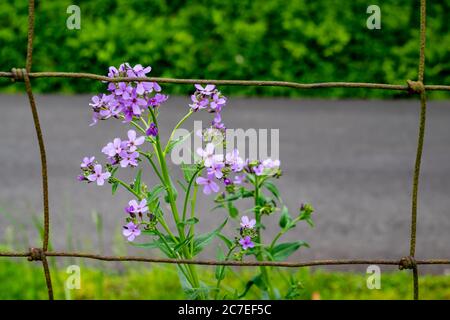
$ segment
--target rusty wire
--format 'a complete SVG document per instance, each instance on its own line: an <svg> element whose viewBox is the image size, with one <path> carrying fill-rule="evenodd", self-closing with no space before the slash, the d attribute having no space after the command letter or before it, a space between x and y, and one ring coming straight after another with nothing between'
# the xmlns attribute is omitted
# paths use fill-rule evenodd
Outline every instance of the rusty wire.
<svg viewBox="0 0 450 320"><path fill-rule="evenodd" d="M53 289L47 257L74 257L107 261L129 261L155 263L180 264L189 264L213 266L219 265L240 267L245 266L253 267L262 266L294 268L316 266L339 265L364 265L373 264L398 266L400 270L411 269L413 282L413 299L419 299L418 265L450 265L450 259L415 260L416 243L418 195L421 163L425 133L427 101L425 92L435 90L450 91L450 85L424 85L425 65L426 19L426 0L420 0L420 45L418 71L418 81L407 80L405 85L391 84L347 82L303 83L279 81L183 79L151 77L145 78L117 78L111 79L105 76L87 73L49 72L31 72L34 31L35 5L34 0L29 0L27 53L26 58L26 69L18 69L14 68L9 72L0 72L0 77L24 82L30 105L34 123L40 152L42 177L44 224L44 232L42 248L31 248L29 252L0 252L0 257L20 258L25 256L29 261L42 261L49 300L53 299ZM95 254L78 252L58 252L49 250L50 220L48 197L48 179L45 146L37 109L31 85L30 78L49 78L49 77L72 78L81 78L102 81L116 82L123 81L155 81L163 83L192 84L205 84L249 86L274 86L301 89L332 88L359 88L406 91L420 96L420 110L417 149L413 176L411 202L411 216L410 249L409 255L398 259L349 259L317 260L297 262L259 261L221 261L154 258L127 256L107 256Z"/></svg>

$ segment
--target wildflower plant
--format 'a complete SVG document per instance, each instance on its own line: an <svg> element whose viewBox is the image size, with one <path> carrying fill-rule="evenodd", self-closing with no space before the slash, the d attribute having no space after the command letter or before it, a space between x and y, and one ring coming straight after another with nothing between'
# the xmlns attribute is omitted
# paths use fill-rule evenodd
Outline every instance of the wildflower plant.
<svg viewBox="0 0 450 320"><path fill-rule="evenodd" d="M274 181L282 175L279 159L243 159L236 149L226 152L224 137L226 128L220 113L227 103L227 99L213 84L203 85L196 84L187 113L177 124L166 142L159 136L158 117L164 103L168 98L156 82L136 81L131 79L145 77L152 69L138 64L133 67L125 63L116 68L109 67L108 78L127 77L127 81L112 81L107 83L107 93L94 96L90 104L93 111L92 126L103 120L114 119L121 121L128 127L125 138L116 137L101 149L106 159L101 165L93 156L83 158L78 180L103 186L106 181L111 185L113 195L120 186L130 193L131 197L124 209L123 237L136 247L159 250L168 257L175 259L193 259L216 238L223 243L225 250L219 249L218 255L221 260L242 260L252 256L257 260L283 261L301 247L308 247L307 243L301 241L278 243L282 236L303 220L313 227L312 214L314 210L310 204L302 205L296 215L292 217L282 200ZM270 268L261 266L257 275L242 288L227 289L220 287L229 267L217 266L214 283L201 282L195 265L179 264L178 268L181 282L189 297L198 299L217 298L242 298L253 285L259 288L267 298L292 298L299 289L299 284L288 278L290 289L287 293L280 293L270 280ZM214 115L210 126L199 133L206 145L196 150L194 163L180 165L185 181L178 181L181 193L176 188L169 170L168 157L174 147L186 138L174 139L175 131L193 114L204 110ZM195 226L201 218L196 213L196 196L199 189L206 195L215 195L216 208L224 208L230 217L206 234L197 234ZM279 213L279 233L269 242L263 241L262 232L265 228L263 217ZM158 184L149 187L142 179L143 168L153 171L159 180ZM253 206L246 215L240 215L235 203L242 199L252 199ZM134 180L130 182L122 181L117 175L119 168L130 168L136 172ZM222 233L223 228L230 223L236 227L235 235L228 237Z"/></svg>

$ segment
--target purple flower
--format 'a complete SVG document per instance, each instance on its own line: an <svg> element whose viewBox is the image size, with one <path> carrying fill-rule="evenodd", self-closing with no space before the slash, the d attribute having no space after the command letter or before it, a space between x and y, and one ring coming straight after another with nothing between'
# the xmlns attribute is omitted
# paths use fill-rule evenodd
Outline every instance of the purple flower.
<svg viewBox="0 0 450 320"><path fill-rule="evenodd" d="M133 130L129 130L127 134L128 134L128 141L126 141L126 144L129 150L130 151L132 152L136 150L138 146L143 144L145 140L145 137L143 136L136 138L136 132Z"/></svg>
<svg viewBox="0 0 450 320"><path fill-rule="evenodd" d="M97 95L92 97L91 100L92 102L88 104L95 110L98 109L102 106L104 102L103 99L104 95L103 94L100 96Z"/></svg>
<svg viewBox="0 0 450 320"><path fill-rule="evenodd" d="M269 158L265 160L262 163L265 169L275 169L279 167L280 165L280 161L278 160L273 160Z"/></svg>
<svg viewBox="0 0 450 320"><path fill-rule="evenodd" d="M203 162L204 160L204 165L207 167L211 167L214 161L215 162L222 162L223 160L223 155L215 155L214 152L215 147L213 143L208 143L205 148L206 149L198 148L197 150L197 154L202 157Z"/></svg>
<svg viewBox="0 0 450 320"><path fill-rule="evenodd" d="M83 175L78 175L77 177L77 181L81 181L79 182L84 181L88 179Z"/></svg>
<svg viewBox="0 0 450 320"><path fill-rule="evenodd" d="M129 201L128 206L129 204L130 212L141 215L147 212L148 210L147 202L145 198L138 203L138 201L134 200Z"/></svg>
<svg viewBox="0 0 450 320"><path fill-rule="evenodd" d="M234 179L233 183L236 184L241 184L243 182L244 178L243 176L236 175L234 178Z"/></svg>
<svg viewBox="0 0 450 320"><path fill-rule="evenodd" d="M213 161L210 168L207 169L208 176L209 175L215 176L217 179L221 179L223 176L222 170L224 167L225 166L223 162L215 161Z"/></svg>
<svg viewBox="0 0 450 320"><path fill-rule="evenodd" d="M149 136L151 136L156 137L158 134L158 129L154 123L151 123L149 127L146 131L146 135Z"/></svg>
<svg viewBox="0 0 450 320"><path fill-rule="evenodd" d="M126 213L132 215L133 217L134 213L134 209L135 210L133 206L131 205L127 205L129 206L126 206L124 210L125 210Z"/></svg>
<svg viewBox="0 0 450 320"><path fill-rule="evenodd" d="M124 168L128 166L134 166L132 167L138 166L138 162L137 160L139 156L139 153L135 151L133 152L128 152L124 150L120 153L120 157L122 158L120 161L120 165L123 169Z"/></svg>
<svg viewBox="0 0 450 320"><path fill-rule="evenodd" d="M129 99L125 100L124 104L128 112L127 115L131 117L131 121L133 116L137 116L141 115L142 111L141 107L145 107L147 105L147 101L144 99L138 96L136 90L132 90ZM126 119L128 122L128 118Z"/></svg>
<svg viewBox="0 0 450 320"><path fill-rule="evenodd" d="M218 185L213 179L214 177L210 175L209 174L207 178L201 177L197 177L196 181L198 185L203 185L203 193L207 195L211 194L213 192L217 193L219 190L220 189Z"/></svg>
<svg viewBox="0 0 450 320"><path fill-rule="evenodd" d="M243 249L243 250L247 250L249 248L253 248L255 245L251 240L250 236L243 237L245 238L239 240L239 242L241 245Z"/></svg>
<svg viewBox="0 0 450 320"><path fill-rule="evenodd" d="M212 122L213 127L219 130L224 129L225 129L225 127L224 123L223 123L221 118L221 114L217 112Z"/></svg>
<svg viewBox="0 0 450 320"><path fill-rule="evenodd" d="M254 167L253 168L253 172L254 172L256 176L258 176L262 175L264 170L264 166L261 164L258 165Z"/></svg>
<svg viewBox="0 0 450 320"><path fill-rule="evenodd" d="M231 153L227 153L226 156L226 164L228 164L233 172L239 172L243 170L244 165L244 161L239 155L239 151L236 149L234 149Z"/></svg>
<svg viewBox="0 0 450 320"><path fill-rule="evenodd" d="M93 156L91 157L84 157L82 162L80 166L82 167L80 168L86 168L90 167L93 163L95 159L95 157Z"/></svg>
<svg viewBox="0 0 450 320"><path fill-rule="evenodd" d="M110 66L109 69L108 76L109 78L113 78L119 75L119 71L114 66Z"/></svg>
<svg viewBox="0 0 450 320"><path fill-rule="evenodd" d="M141 230L137 227L139 226L133 223L134 222L130 222L125 226L123 228L123 234L127 239L127 240L131 242L134 241L135 238L141 234Z"/></svg>
<svg viewBox="0 0 450 320"><path fill-rule="evenodd" d="M132 68L128 66L129 67L127 71L128 78L129 77L146 77L146 74L151 72L152 68L149 66L148 65L145 69L141 64L137 64Z"/></svg>
<svg viewBox="0 0 450 320"><path fill-rule="evenodd" d="M111 101L111 97L107 95L101 94L103 95L97 95L92 97L92 102L89 104L92 108L94 112L92 117L92 121L91 126L96 124L100 119L104 119L104 118L100 113L101 111L109 108L109 105Z"/></svg>
<svg viewBox="0 0 450 320"><path fill-rule="evenodd" d="M215 112L219 112L226 103L226 98L221 96L218 94L214 94L213 96L213 100L211 101L210 106L211 109L217 111Z"/></svg>
<svg viewBox="0 0 450 320"><path fill-rule="evenodd" d="M122 110L117 101L116 101L109 103L105 109L100 110L99 115L100 115L100 119L105 120L111 117L116 117L120 114L121 110Z"/></svg>
<svg viewBox="0 0 450 320"><path fill-rule="evenodd" d="M116 155L120 154L122 151L126 146L126 142L122 142L120 138L116 138L112 141L114 142L109 142L102 150L102 152L110 157L114 157Z"/></svg>
<svg viewBox="0 0 450 320"><path fill-rule="evenodd" d="M159 106L166 101L167 101L168 97L167 95L157 93L154 97L153 97L148 100L148 106L157 107Z"/></svg>
<svg viewBox="0 0 450 320"><path fill-rule="evenodd" d="M241 218L241 222L240 224L242 228L251 229L253 229L254 228L256 224L256 220L254 219L249 220L248 216L244 216Z"/></svg>
<svg viewBox="0 0 450 320"><path fill-rule="evenodd" d="M100 114L98 112L94 112L92 116L92 121L89 126L94 126L96 123L97 125L97 123L100 118Z"/></svg>
<svg viewBox="0 0 450 320"><path fill-rule="evenodd" d="M204 87L199 84L195 84L195 87L201 94L209 96L210 95L212 95L215 88L215 85L213 85L209 84Z"/></svg>
<svg viewBox="0 0 450 320"><path fill-rule="evenodd" d="M104 180L109 178L111 175L111 173L109 172L102 172L102 166L99 164L98 164L94 166L94 173L90 174L92 175L87 176L87 179L92 182L96 181L96 182L98 186L102 186L104 184Z"/></svg>
<svg viewBox="0 0 450 320"><path fill-rule="evenodd" d="M206 108L209 102L207 98L202 98L200 99L194 94L195 95L191 95L192 104L189 104L190 107L195 111Z"/></svg>
<svg viewBox="0 0 450 320"><path fill-rule="evenodd" d="M130 98L131 94L132 94L133 88L132 86L125 82L119 82L117 85L117 87L115 83L110 83L109 87L108 85L108 90L109 88L111 92L112 90L116 96L120 96L124 99L126 100Z"/></svg>

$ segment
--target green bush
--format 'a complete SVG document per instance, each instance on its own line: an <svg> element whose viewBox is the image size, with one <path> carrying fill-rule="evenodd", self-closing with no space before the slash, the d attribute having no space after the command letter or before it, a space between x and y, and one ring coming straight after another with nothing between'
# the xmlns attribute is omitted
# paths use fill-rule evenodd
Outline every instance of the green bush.
<svg viewBox="0 0 450 320"><path fill-rule="evenodd" d="M280 80L304 82L341 81L375 82L404 84L407 79L417 79L419 47L419 0L391 0L380 3L382 15L382 30L368 30L366 26L368 1L290 0L186 0L121 0L75 1L81 7L81 30L66 29L67 7L73 4L72 0L53 1L37 1L34 64L34 71L79 71L105 74L108 66L117 65L124 61L154 66L152 76L224 79ZM450 54L446 45L450 40L447 17L450 10L450 0L429 2L427 10L428 27L426 83L446 84L450 82ZM4 71L23 66L26 49L27 0L0 2L0 70ZM387 91L356 89L300 90L281 88L229 87L226 94L286 96L365 97L377 98L398 96L404 93ZM35 89L41 92L96 92L102 83L93 84L92 80L56 79L40 79L33 82ZM191 90L189 86L167 85L169 92L184 94ZM4 91L16 91L22 89L5 81ZM448 97L447 93L438 93L436 97Z"/></svg>

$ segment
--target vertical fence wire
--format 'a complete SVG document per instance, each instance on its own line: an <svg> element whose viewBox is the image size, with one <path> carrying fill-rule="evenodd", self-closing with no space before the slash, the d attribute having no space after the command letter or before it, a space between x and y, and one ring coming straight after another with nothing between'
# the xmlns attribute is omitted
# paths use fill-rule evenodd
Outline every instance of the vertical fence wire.
<svg viewBox="0 0 450 320"><path fill-rule="evenodd" d="M420 0L420 49L417 81L407 81L408 86L385 84L336 82L304 84L279 81L214 80L198 79L148 78L135 78L127 80L140 81L158 81L164 83L209 83L231 85L278 86L307 89L334 87L397 90L407 90L420 95L420 109L416 156L412 181L411 210L410 249L409 255L398 260L319 260L307 262L292 262L258 261L254 262L191 260L155 258L134 257L106 256L76 252L54 252L49 250L50 223L48 181L48 173L45 146L37 108L31 85L30 77L52 77L85 78L97 80L123 81L128 79L110 79L100 75L81 73L47 72L31 73L33 50L35 7L35 0L28 0L28 30L26 62L25 69L13 69L9 72L0 72L0 77L7 77L24 82L33 118L39 148L41 164L44 228L42 248L31 248L29 252L0 252L0 257L27 257L31 261L42 261L43 270L49 299L54 299L51 275L47 257L76 257L108 261L132 261L158 263L211 265L246 266L302 267L328 265L374 264L391 265L398 265L400 269L412 269L413 293L413 299L419 299L418 265L450 265L450 259L420 260L415 260L418 205L418 196L421 164L424 142L427 105L426 90L441 90L450 91L450 86L444 85L424 85L426 36L426 0Z"/></svg>
<svg viewBox="0 0 450 320"><path fill-rule="evenodd" d="M43 206L44 218L44 226L42 250L42 254L41 259L47 287L49 300L54 300L51 276L47 259L45 255L48 249L50 225L49 208L48 175L47 163L45 145L36 104L34 97L30 80L28 75L31 71L33 51L34 30L35 12L35 4L34 0L29 0L28 11L28 29L27 44L26 67L25 71L22 74L31 110L37 138L39 147L41 165L42 187Z"/></svg>
<svg viewBox="0 0 450 320"><path fill-rule="evenodd" d="M419 184L420 173L425 133L427 104L426 103L426 93L423 85L424 81L425 65L426 32L426 0L420 0L420 47L418 71L418 81L420 92L420 106L419 129L417 143L417 150L413 177L412 194L412 203L410 245L410 254L413 262L412 266L413 274L413 298L418 301L419 298L419 290L418 267L414 259L416 248L417 220L417 215Z"/></svg>

